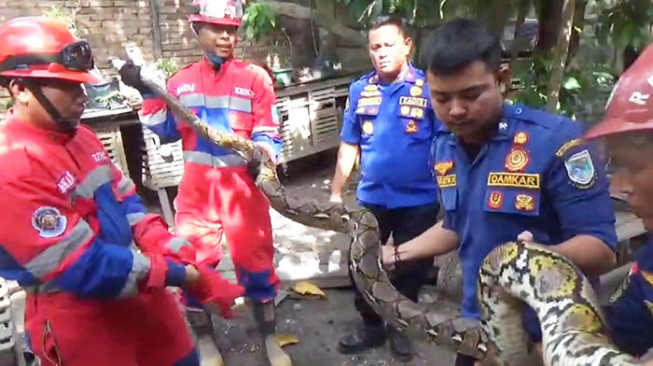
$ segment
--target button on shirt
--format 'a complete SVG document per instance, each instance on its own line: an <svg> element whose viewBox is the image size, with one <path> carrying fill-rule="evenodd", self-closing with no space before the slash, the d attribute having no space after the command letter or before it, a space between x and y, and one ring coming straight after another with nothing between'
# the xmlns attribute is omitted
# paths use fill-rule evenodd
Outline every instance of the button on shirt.
<svg viewBox="0 0 653 366"><path fill-rule="evenodd" d="M357 191L358 200L365 204L372 204L382 206L389 209L437 203L437 188L431 174L429 162L429 152L434 133L441 124L435 116L428 94L423 72L411 65L403 81L385 85L374 71L363 76L350 86L341 135L342 142L361 146L361 176Z"/></svg>
<svg viewBox="0 0 653 366"><path fill-rule="evenodd" d="M506 105L494 136L480 151L474 159L470 159L456 136L445 127L440 128L435 137L432 153L433 171L437 181L445 214L445 228L457 232L461 241L459 250L463 271L464 283L463 316L477 318L479 313L476 297L476 282L480 265L489 252L503 243L516 240L518 234L526 230L532 232L536 242L549 245L558 244L580 234L592 235L603 241L614 250L617 242L614 218L603 163L599 161L592 146L581 139L583 133L581 125L568 119L518 105Z"/></svg>

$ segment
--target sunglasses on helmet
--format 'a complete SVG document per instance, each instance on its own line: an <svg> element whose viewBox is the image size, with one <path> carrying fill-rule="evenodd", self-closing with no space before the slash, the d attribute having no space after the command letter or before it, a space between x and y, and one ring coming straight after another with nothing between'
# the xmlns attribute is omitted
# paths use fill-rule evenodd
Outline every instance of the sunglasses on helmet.
<svg viewBox="0 0 653 366"><path fill-rule="evenodd" d="M13 70L28 70L30 66L37 65L61 64L69 70L78 71L86 71L94 69L94 60L90 45L86 40L81 40L70 44L65 47L59 52L55 54L37 54L19 55L10 57L0 64L0 71Z"/></svg>

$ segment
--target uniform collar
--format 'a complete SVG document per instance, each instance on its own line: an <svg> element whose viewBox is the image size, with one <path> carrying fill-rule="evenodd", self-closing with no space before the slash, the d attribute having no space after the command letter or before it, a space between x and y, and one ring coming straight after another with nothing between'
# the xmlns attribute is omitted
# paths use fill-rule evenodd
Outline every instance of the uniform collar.
<svg viewBox="0 0 653 366"><path fill-rule="evenodd" d="M424 83L424 79L418 75L418 72L412 62L408 62L408 69L402 80L403 82L412 83L410 84L420 83L422 87ZM377 84L382 83L377 71L374 71L368 80L368 84Z"/></svg>
<svg viewBox="0 0 653 366"><path fill-rule="evenodd" d="M216 73L215 70L210 62L207 58L206 56L202 56L202 60L200 61L201 65L201 68L206 71L210 71L215 73L218 75L224 74L224 72L233 61L235 59L233 56L224 62L219 71Z"/></svg>
<svg viewBox="0 0 653 366"><path fill-rule="evenodd" d="M516 105L511 105L505 102L504 104L501 118L494 128L496 128L496 132L490 141L501 141L511 139L515 132L515 117L523 113L523 107ZM438 133L449 133L449 143L455 145L458 140L457 136L452 132L442 123L438 129Z"/></svg>
<svg viewBox="0 0 653 366"><path fill-rule="evenodd" d="M61 144L66 144L76 136L74 135L43 129L30 124L14 116L13 108L7 112L6 117L7 118L5 127L5 131L10 134L15 134L25 136L31 139L38 139Z"/></svg>

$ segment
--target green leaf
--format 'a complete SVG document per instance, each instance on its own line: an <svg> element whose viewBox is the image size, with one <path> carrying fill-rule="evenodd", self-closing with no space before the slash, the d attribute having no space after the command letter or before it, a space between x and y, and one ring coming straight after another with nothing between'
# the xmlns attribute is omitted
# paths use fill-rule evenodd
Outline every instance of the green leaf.
<svg viewBox="0 0 653 366"><path fill-rule="evenodd" d="M581 89L581 85L575 77L568 77L565 81L562 87L566 90L577 90Z"/></svg>

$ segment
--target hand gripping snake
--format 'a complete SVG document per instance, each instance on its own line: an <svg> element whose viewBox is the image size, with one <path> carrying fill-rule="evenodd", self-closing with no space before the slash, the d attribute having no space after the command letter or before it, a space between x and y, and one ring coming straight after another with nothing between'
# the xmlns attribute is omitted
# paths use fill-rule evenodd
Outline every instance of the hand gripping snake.
<svg viewBox="0 0 653 366"><path fill-rule="evenodd" d="M345 233L351 237L349 265L355 284L366 300L389 324L399 329L424 336L434 343L458 353L468 355L492 365L535 365L539 363L527 343L527 335L522 326L520 309L525 302L537 312L542 326L545 365L578 366L601 365L622 366L638 364L636 360L616 349L605 335L606 328L605 321L590 283L571 262L542 246L532 243L506 243L494 249L483 262L478 281L478 297L482 314L481 321L459 318L449 309L428 310L423 304L415 303L399 293L391 284L380 260L380 241L377 221L371 212L363 208L349 209L340 204L312 202L289 198L278 178L274 164L267 155L258 153L262 158L256 184L268 198L272 208L287 218L308 226ZM257 147L252 141L229 134L220 133L201 120L155 82L143 75L143 80L158 96L162 98L173 112L203 136L217 145L234 151L250 162Z"/></svg>

